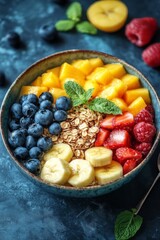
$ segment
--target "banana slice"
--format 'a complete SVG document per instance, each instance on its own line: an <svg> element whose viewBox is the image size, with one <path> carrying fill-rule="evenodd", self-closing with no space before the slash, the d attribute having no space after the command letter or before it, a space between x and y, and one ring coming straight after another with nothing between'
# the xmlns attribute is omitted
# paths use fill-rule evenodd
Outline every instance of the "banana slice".
<svg viewBox="0 0 160 240"><path fill-rule="evenodd" d="M71 174L71 170L70 170L68 162L65 161L65 160L57 158L51 158L47 161L46 161L41 171L40 177L44 180L51 183L55 184L59 184L60 185L65 184L68 180Z"/></svg>
<svg viewBox="0 0 160 240"><path fill-rule="evenodd" d="M112 150L109 149L104 147L94 147L87 149L85 152L85 159L89 161L90 162L92 166L97 167L105 166L106 165L110 164L112 160L112 156L113 154Z"/></svg>
<svg viewBox="0 0 160 240"><path fill-rule="evenodd" d="M72 173L70 179L69 177L68 183L72 185L72 186L79 187L85 187L92 183L93 182L95 178L94 169L91 164L87 161L83 159L73 159L69 164Z"/></svg>
<svg viewBox="0 0 160 240"><path fill-rule="evenodd" d="M44 154L43 159L44 161L48 161L51 158L59 158L64 160L68 162L72 159L73 155L73 152L71 148L68 144L64 143L57 143L59 144L54 144L52 148L47 152Z"/></svg>
<svg viewBox="0 0 160 240"><path fill-rule="evenodd" d="M114 181L117 180L123 176L123 169L120 163L117 162L113 160L109 165L103 167L97 168L95 168L95 176L98 183L98 184L103 185Z"/></svg>
<svg viewBox="0 0 160 240"><path fill-rule="evenodd" d="M98 1L94 3L88 8L87 13L88 20L98 29L107 32L113 32L117 31L122 28L126 21L128 15L128 11L127 6L123 3L119 1L111 1L107 0L109 1Z"/></svg>

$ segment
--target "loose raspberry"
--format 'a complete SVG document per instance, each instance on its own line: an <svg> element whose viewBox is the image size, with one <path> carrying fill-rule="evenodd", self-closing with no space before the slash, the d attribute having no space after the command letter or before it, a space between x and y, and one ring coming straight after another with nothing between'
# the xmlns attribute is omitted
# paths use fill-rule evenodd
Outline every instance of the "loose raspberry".
<svg viewBox="0 0 160 240"><path fill-rule="evenodd" d="M151 45L145 49L142 53L142 58L146 64L152 67L156 67L160 66L160 43L155 43Z"/></svg>
<svg viewBox="0 0 160 240"><path fill-rule="evenodd" d="M143 156L146 156L149 152L152 146L152 145L153 144L144 142L142 143L136 143L135 145L135 149L140 152L141 152Z"/></svg>
<svg viewBox="0 0 160 240"><path fill-rule="evenodd" d="M149 123L147 123L143 121L144 122L140 122L135 125L133 129L134 136L137 141L141 142L145 142L150 143L152 142L154 137L156 133L156 129L155 126Z"/></svg>
<svg viewBox="0 0 160 240"><path fill-rule="evenodd" d="M145 108L152 116L154 119L155 114L153 106L150 104L148 104Z"/></svg>
<svg viewBox="0 0 160 240"><path fill-rule="evenodd" d="M145 122L153 124L153 116L145 109L141 110L136 116L135 119L135 123L142 122L142 121Z"/></svg>
<svg viewBox="0 0 160 240"><path fill-rule="evenodd" d="M146 17L144 18L137 18L133 19L130 23L126 25L125 34L128 39L134 44L140 47L141 47L149 43L154 35L156 31L158 28L158 24L156 19L151 17Z"/></svg>

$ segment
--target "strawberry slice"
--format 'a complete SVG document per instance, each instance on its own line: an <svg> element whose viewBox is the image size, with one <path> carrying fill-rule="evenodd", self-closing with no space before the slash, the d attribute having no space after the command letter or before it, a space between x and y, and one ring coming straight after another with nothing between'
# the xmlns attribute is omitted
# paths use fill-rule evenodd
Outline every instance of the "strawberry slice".
<svg viewBox="0 0 160 240"><path fill-rule="evenodd" d="M122 115L119 115L114 118L113 121L113 127L116 128L122 128L126 127L133 126L134 122L134 118L133 114L129 113L130 112L126 112Z"/></svg>
<svg viewBox="0 0 160 240"><path fill-rule="evenodd" d="M112 130L113 128L113 119L116 117L114 116L108 116L102 120L100 124L101 127L104 128Z"/></svg>
<svg viewBox="0 0 160 240"><path fill-rule="evenodd" d="M141 152L138 151L128 147L122 147L117 149L115 154L118 161L119 161L123 166L125 162L130 159L133 159L138 162L138 161L142 159L142 155Z"/></svg>
<svg viewBox="0 0 160 240"><path fill-rule="evenodd" d="M123 173L124 175L133 170L137 165L136 160L134 159L130 159L126 161L123 166Z"/></svg>
<svg viewBox="0 0 160 240"><path fill-rule="evenodd" d="M109 137L110 131L106 129L100 128L98 133L97 134L95 144L95 146L102 146L106 139Z"/></svg>
<svg viewBox="0 0 160 240"><path fill-rule="evenodd" d="M104 146L111 149L116 149L122 147L129 147L130 145L130 137L129 133L125 130L117 129L119 130L113 130L110 134L106 141L105 140Z"/></svg>

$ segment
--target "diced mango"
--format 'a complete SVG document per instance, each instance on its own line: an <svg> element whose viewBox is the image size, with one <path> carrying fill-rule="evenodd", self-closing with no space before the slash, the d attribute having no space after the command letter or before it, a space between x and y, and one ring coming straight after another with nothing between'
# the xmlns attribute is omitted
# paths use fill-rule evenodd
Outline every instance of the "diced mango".
<svg viewBox="0 0 160 240"><path fill-rule="evenodd" d="M94 97L96 97L98 93L101 89L101 87L96 81L92 81L88 80L89 81L85 81L84 88L86 91L90 89L94 89L92 95Z"/></svg>
<svg viewBox="0 0 160 240"><path fill-rule="evenodd" d="M87 80L91 80L95 81L100 84L105 85L109 84L113 78L112 74L111 74L107 68L101 67L97 67L91 74L87 76Z"/></svg>
<svg viewBox="0 0 160 240"><path fill-rule="evenodd" d="M31 85L34 86L41 86L42 82L42 79L40 75L39 77L38 77L33 81Z"/></svg>
<svg viewBox="0 0 160 240"><path fill-rule="evenodd" d="M98 96L104 98L109 99L107 100L112 100L112 99L117 97L118 95L116 88L114 86L110 86L108 87L99 93Z"/></svg>
<svg viewBox="0 0 160 240"><path fill-rule="evenodd" d="M124 93L125 93L127 89L127 85L121 80L117 78L114 78L111 82L110 86L111 84L111 86L115 86L116 89L118 93L118 97L122 97Z"/></svg>
<svg viewBox="0 0 160 240"><path fill-rule="evenodd" d="M60 68L62 67L58 66L60 67L51 68L53 69L48 69L47 72L53 72L59 79Z"/></svg>
<svg viewBox="0 0 160 240"><path fill-rule="evenodd" d="M49 72L42 74L42 86L49 87L49 88L53 87L60 88L60 82L58 77L52 72Z"/></svg>
<svg viewBox="0 0 160 240"><path fill-rule="evenodd" d="M125 93L123 99L124 97L124 100L127 104L128 105L131 103L137 98L141 96L148 105L151 101L148 89L146 88L137 88L139 89L127 90Z"/></svg>
<svg viewBox="0 0 160 240"><path fill-rule="evenodd" d="M139 97L135 99L128 107L128 111L130 112L135 116L143 109L147 106L147 105L142 97Z"/></svg>
<svg viewBox="0 0 160 240"><path fill-rule="evenodd" d="M127 88L128 90L133 89L140 88L141 86L139 79L137 76L129 74L125 74L121 79L127 86Z"/></svg>
<svg viewBox="0 0 160 240"><path fill-rule="evenodd" d="M53 96L54 101L55 103L56 99L62 96L67 96L67 95L64 89L58 88L50 88L49 91Z"/></svg>
<svg viewBox="0 0 160 240"><path fill-rule="evenodd" d="M85 83L85 80L84 79L78 80L80 79L69 78L67 78L62 81L61 82L61 88L64 89L64 84L69 81L72 81L78 83L79 85L83 87Z"/></svg>
<svg viewBox="0 0 160 240"><path fill-rule="evenodd" d="M82 60L84 59L80 59L78 60L74 60L72 63L73 66L80 70L86 75L90 74L93 69L93 66L91 64L88 59Z"/></svg>
<svg viewBox="0 0 160 240"><path fill-rule="evenodd" d="M24 86L21 88L20 95L21 96L27 94L33 93L34 94L38 96L38 98L41 94L42 93L48 91L48 88L47 87L37 86Z"/></svg>
<svg viewBox="0 0 160 240"><path fill-rule="evenodd" d="M111 73L115 78L120 78L124 75L126 74L126 70L124 68L122 64L118 63L110 63L112 64L107 64L103 66L106 67Z"/></svg>
<svg viewBox="0 0 160 240"><path fill-rule="evenodd" d="M111 101L115 103L123 112L128 111L128 109L127 105L123 99L119 98L113 98Z"/></svg>
<svg viewBox="0 0 160 240"><path fill-rule="evenodd" d="M91 64L93 68L93 70L98 67L102 67L104 65L103 61L99 58L92 58L90 59L89 60L89 61Z"/></svg>

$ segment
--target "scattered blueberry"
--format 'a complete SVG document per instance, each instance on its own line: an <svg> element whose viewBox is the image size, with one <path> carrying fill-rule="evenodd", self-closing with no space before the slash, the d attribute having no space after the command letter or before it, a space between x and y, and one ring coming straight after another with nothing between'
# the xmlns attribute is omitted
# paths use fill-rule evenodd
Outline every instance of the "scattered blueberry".
<svg viewBox="0 0 160 240"><path fill-rule="evenodd" d="M39 31L39 35L45 40L49 42L52 42L57 39L58 36L57 31L55 28L53 23L48 23L50 24L46 24L40 27Z"/></svg>
<svg viewBox="0 0 160 240"><path fill-rule="evenodd" d="M53 104L53 97L51 93L49 92L43 92L39 97L39 103L40 103L45 100L48 100L52 102Z"/></svg>
<svg viewBox="0 0 160 240"><path fill-rule="evenodd" d="M32 147L29 151L29 156L32 158L39 158L41 156L42 152L40 148L35 146L36 147Z"/></svg>
<svg viewBox="0 0 160 240"><path fill-rule="evenodd" d="M36 146L37 145L37 141L36 140L33 136L29 135L26 137L26 141L25 145L27 149L31 149L31 148Z"/></svg>
<svg viewBox="0 0 160 240"><path fill-rule="evenodd" d="M28 132L26 128L21 128L19 129L20 131L24 136L25 138L28 134Z"/></svg>
<svg viewBox="0 0 160 240"><path fill-rule="evenodd" d="M60 97L56 100L55 107L60 110L64 110L67 111L71 109L72 108L72 104L71 99L65 96L61 96L63 97Z"/></svg>
<svg viewBox="0 0 160 240"><path fill-rule="evenodd" d="M60 123L55 122L51 124L48 129L49 133L53 135L59 135L60 134L62 129L60 125Z"/></svg>
<svg viewBox="0 0 160 240"><path fill-rule="evenodd" d="M53 114L50 110L46 109L42 110L38 110L40 111L36 112L35 117L35 122L42 125L42 126L46 126L50 125L53 121Z"/></svg>
<svg viewBox="0 0 160 240"><path fill-rule="evenodd" d="M13 120L9 121L9 127L11 131L13 131L20 128L20 125L18 120L12 119Z"/></svg>
<svg viewBox="0 0 160 240"><path fill-rule="evenodd" d="M0 86L4 86L6 83L6 78L4 72L0 71Z"/></svg>
<svg viewBox="0 0 160 240"><path fill-rule="evenodd" d="M8 141L11 147L15 148L17 147L24 146L25 144L25 136L24 132L20 129L16 129L18 130L15 130L9 134L8 139Z"/></svg>
<svg viewBox="0 0 160 240"><path fill-rule="evenodd" d="M29 94L28 93L27 98L26 100L31 103L32 103L37 106L39 101L37 96L34 94Z"/></svg>
<svg viewBox="0 0 160 240"><path fill-rule="evenodd" d="M37 142L37 146L43 151L46 151L50 149L53 145L52 139L48 137L43 137L39 138Z"/></svg>
<svg viewBox="0 0 160 240"><path fill-rule="evenodd" d="M40 109L47 109L52 110L53 106L52 107L52 102L48 100L45 100L41 102L40 105Z"/></svg>
<svg viewBox="0 0 160 240"><path fill-rule="evenodd" d="M36 174L39 170L40 165L40 161L37 159L31 159L27 160L24 164L24 166L27 170L28 168L28 172L29 171L32 173Z"/></svg>
<svg viewBox="0 0 160 240"><path fill-rule="evenodd" d="M10 111L12 118L17 119L15 120L19 120L22 116L23 115L22 112L22 108L21 104L17 103L14 103L11 107Z"/></svg>
<svg viewBox="0 0 160 240"><path fill-rule="evenodd" d="M23 104L24 101L27 101L27 96L29 95L26 94L24 95L22 95L19 100L19 103L22 104Z"/></svg>
<svg viewBox="0 0 160 240"><path fill-rule="evenodd" d="M30 117L22 117L19 122L20 122L21 129L22 128L27 128L33 121L34 120Z"/></svg>
<svg viewBox="0 0 160 240"><path fill-rule="evenodd" d="M67 115L66 111L62 110L56 110L54 113L54 119L59 122L65 121L67 119Z"/></svg>
<svg viewBox="0 0 160 240"><path fill-rule="evenodd" d="M31 124L28 128L28 134L34 137L40 137L43 133L43 127L41 125L37 123L35 123Z"/></svg>
<svg viewBox="0 0 160 240"><path fill-rule="evenodd" d="M27 148L23 147L17 147L14 151L13 153L16 158L24 160L25 159L28 157L28 152Z"/></svg>
<svg viewBox="0 0 160 240"><path fill-rule="evenodd" d="M27 103L22 105L22 111L23 115L27 117L31 117L34 116L38 109L39 108L32 103L28 103L30 102Z"/></svg>
<svg viewBox="0 0 160 240"><path fill-rule="evenodd" d="M21 40L19 34L17 32L11 31L13 32L9 32L7 36L7 39L11 47L12 46L13 48L17 48L20 47L21 43Z"/></svg>

